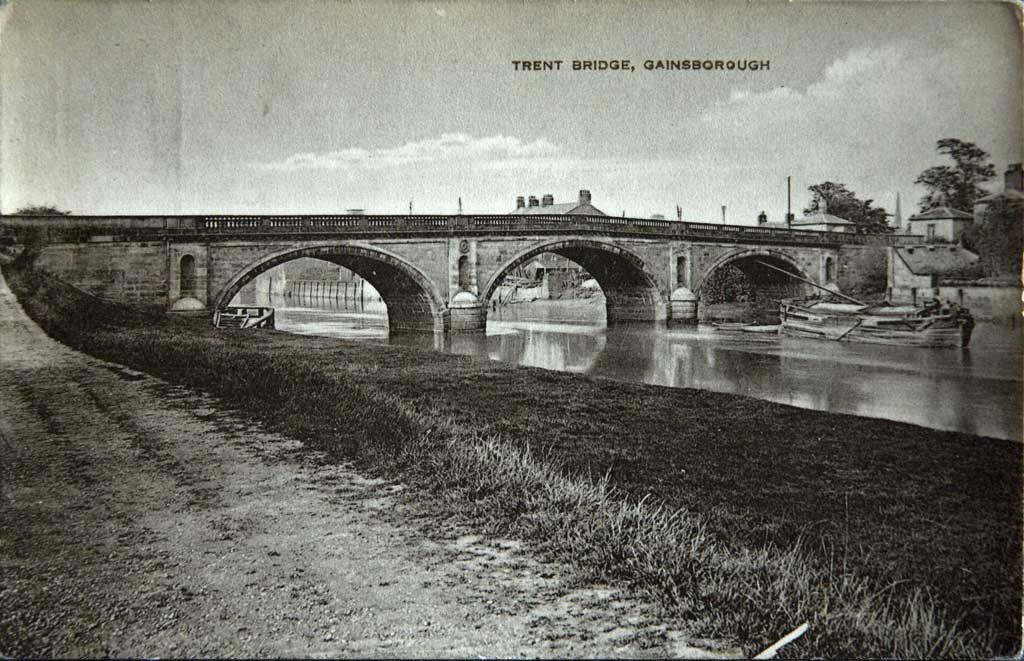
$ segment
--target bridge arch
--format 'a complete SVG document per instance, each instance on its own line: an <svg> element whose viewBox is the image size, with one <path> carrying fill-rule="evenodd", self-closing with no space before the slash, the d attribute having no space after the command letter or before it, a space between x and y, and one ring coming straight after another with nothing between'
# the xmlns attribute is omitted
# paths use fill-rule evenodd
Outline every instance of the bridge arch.
<svg viewBox="0 0 1024 661"><path fill-rule="evenodd" d="M444 302L437 288L423 272L402 258L380 249L361 245L340 244L289 249L269 255L240 269L228 282L214 299L218 308L226 306L245 285L269 269L293 260L305 257L327 261L349 269L371 284L380 294L387 307L389 331L422 331L441 332L444 328Z"/></svg>
<svg viewBox="0 0 1024 661"><path fill-rule="evenodd" d="M721 256L705 269L692 290L705 306L708 302L709 294L706 290L709 284L728 267L734 267L741 271L752 289L754 298L752 302L777 311L777 299L803 296L809 293L810 286L798 280L766 266L765 264L794 274L808 280L817 281L799 263L795 258L779 250L763 248L737 250Z"/></svg>
<svg viewBox="0 0 1024 661"><path fill-rule="evenodd" d="M481 299L486 305L506 276L515 268L543 253L553 253L567 258L583 267L599 284L605 296L607 322L664 320L667 314L666 302L653 277L641 258L631 251L611 242L583 239L565 239L539 243L521 252L501 265L494 273L486 284Z"/></svg>

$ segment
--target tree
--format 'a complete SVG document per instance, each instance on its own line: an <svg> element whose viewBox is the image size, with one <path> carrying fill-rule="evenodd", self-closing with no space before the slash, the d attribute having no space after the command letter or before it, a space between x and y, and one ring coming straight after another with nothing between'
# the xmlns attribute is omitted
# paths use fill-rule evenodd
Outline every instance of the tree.
<svg viewBox="0 0 1024 661"><path fill-rule="evenodd" d="M711 304L729 302L746 302L754 299L754 289L747 277L740 269L732 265L728 265L723 268L716 270L702 287L702 298L705 303Z"/></svg>
<svg viewBox="0 0 1024 661"><path fill-rule="evenodd" d="M1019 200L1007 197L996 197L980 215L979 220L965 231L962 241L964 246L978 254L980 267L985 276L1012 276L1016 278L1020 276L1022 264L1022 250L1024 250L1024 231L1021 226L1024 221L1024 204Z"/></svg>
<svg viewBox="0 0 1024 661"><path fill-rule="evenodd" d="M55 207L47 205L32 205L20 208L12 215L46 216L65 216L70 215L70 211L64 211L60 210Z"/></svg>
<svg viewBox="0 0 1024 661"><path fill-rule="evenodd" d="M805 215L820 212L834 215L857 224L857 232L870 233L891 232L892 228L887 224L887 214L884 208L873 206L873 200L859 200L853 191L847 189L845 184L826 181L808 188L812 195L811 205L804 209Z"/></svg>
<svg viewBox="0 0 1024 661"><path fill-rule="evenodd" d="M948 138L937 141L937 151L953 160L955 166L943 165L930 167L921 173L914 182L928 188L928 193L921 198L920 205L922 213L938 206L944 206L970 213L976 200L988 193L978 185L994 177L996 173L994 165L988 162L989 154L972 143Z"/></svg>

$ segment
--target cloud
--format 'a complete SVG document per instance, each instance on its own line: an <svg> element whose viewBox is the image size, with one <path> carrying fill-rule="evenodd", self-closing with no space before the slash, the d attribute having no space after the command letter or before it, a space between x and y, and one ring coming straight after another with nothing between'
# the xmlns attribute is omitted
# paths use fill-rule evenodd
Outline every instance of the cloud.
<svg viewBox="0 0 1024 661"><path fill-rule="evenodd" d="M478 138L464 133L447 133L437 137L407 143L398 147L370 149L356 147L324 153L299 153L278 161L255 164L256 169L282 171L315 170L379 170L443 162L462 162L501 167L529 166L529 162L536 162L564 157L560 148L543 138L527 142L515 137L498 135Z"/></svg>
<svg viewBox="0 0 1024 661"><path fill-rule="evenodd" d="M821 112L838 110L843 103L853 101L878 87L887 87L887 82L893 78L886 73L903 68L906 55L904 51L894 46L875 48L858 48L837 59L825 69L820 79L810 84L802 91L783 86L760 92L738 89L731 90L727 104L703 114L702 119L705 123L714 123L742 117L749 124L749 112L759 112L770 118L784 119L793 115L806 116Z"/></svg>

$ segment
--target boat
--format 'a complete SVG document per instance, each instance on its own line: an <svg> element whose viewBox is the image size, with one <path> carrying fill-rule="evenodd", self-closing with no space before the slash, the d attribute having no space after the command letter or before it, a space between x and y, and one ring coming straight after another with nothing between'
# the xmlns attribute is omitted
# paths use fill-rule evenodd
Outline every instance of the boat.
<svg viewBox="0 0 1024 661"><path fill-rule="evenodd" d="M217 328L266 328L275 329L274 307L242 306L229 306L213 312L213 325Z"/></svg>
<svg viewBox="0 0 1024 661"><path fill-rule="evenodd" d="M782 272L826 292L826 297L780 300L780 334L829 340L916 347L935 347L962 348L968 346L974 326L974 320L969 310L951 302L931 299L919 305L896 305L885 303L870 305L769 264L760 262L765 266Z"/></svg>
<svg viewBox="0 0 1024 661"><path fill-rule="evenodd" d="M779 324L759 324L755 322L712 322L712 327L718 331L757 333L777 333L779 330Z"/></svg>
<svg viewBox="0 0 1024 661"><path fill-rule="evenodd" d="M829 340L916 347L942 347L955 348L968 346L975 322L968 310L952 303L933 300L923 305L869 305L835 302L819 298L815 299L785 300L780 302L780 333L785 335L816 338Z"/></svg>

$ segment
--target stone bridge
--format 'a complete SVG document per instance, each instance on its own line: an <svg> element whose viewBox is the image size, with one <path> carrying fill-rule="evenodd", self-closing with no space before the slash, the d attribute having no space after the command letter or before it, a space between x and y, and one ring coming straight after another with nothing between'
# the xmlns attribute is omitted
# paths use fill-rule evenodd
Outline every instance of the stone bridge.
<svg viewBox="0 0 1024 661"><path fill-rule="evenodd" d="M745 272L758 288L793 290L795 281L758 264L763 261L823 285L833 283L846 290L864 276L865 265L884 260L891 237L599 216L400 216L320 216L63 216L47 217L7 216L0 219L0 232L36 246L37 264L65 280L102 298L167 311L211 311L228 304L241 288L264 271L299 257L314 257L346 267L376 287L385 302L391 331L480 331L485 327L489 299L507 274L540 253L551 252L574 260L595 278L605 294L607 322L692 320L703 286L718 269L732 265Z"/></svg>

